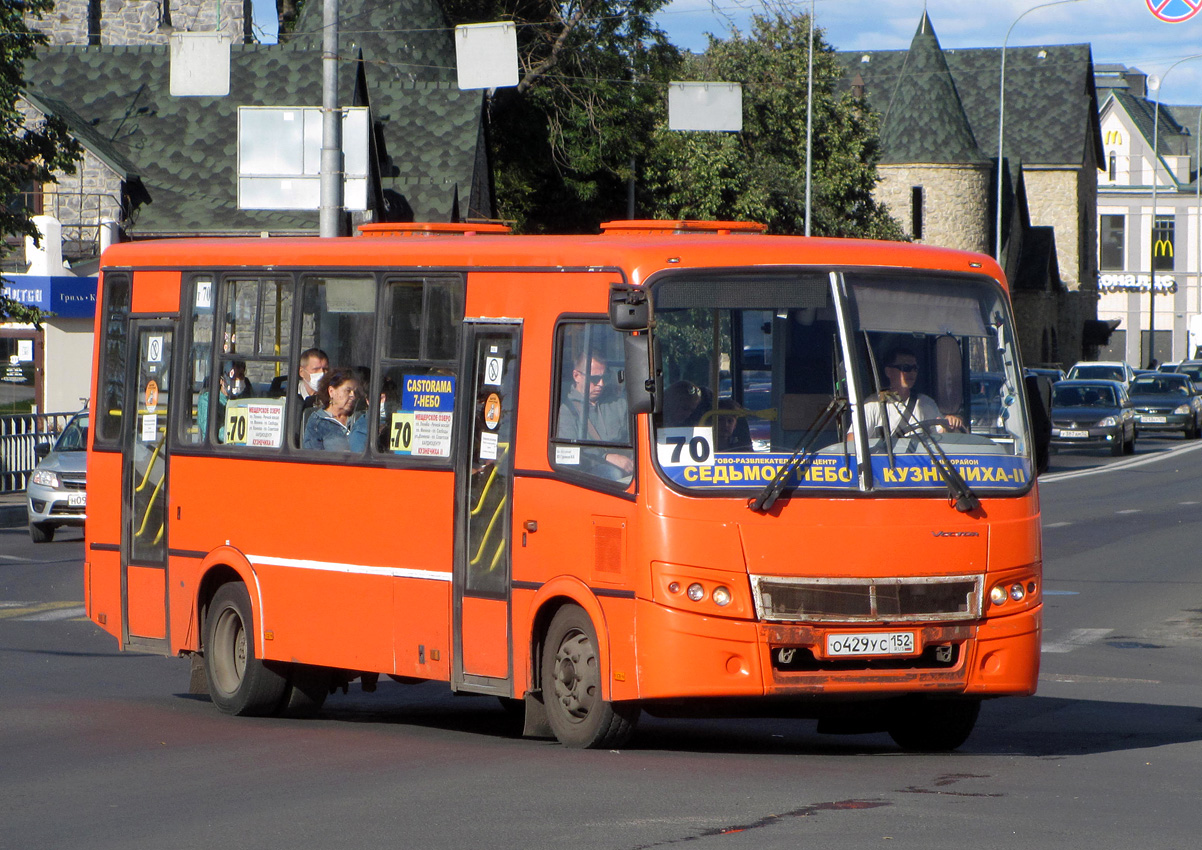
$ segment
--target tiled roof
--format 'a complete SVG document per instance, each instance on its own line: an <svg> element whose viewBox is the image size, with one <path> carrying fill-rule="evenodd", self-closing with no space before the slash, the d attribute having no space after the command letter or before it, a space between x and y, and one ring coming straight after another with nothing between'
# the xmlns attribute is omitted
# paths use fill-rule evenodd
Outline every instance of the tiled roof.
<svg viewBox="0 0 1202 850"><path fill-rule="evenodd" d="M933 28L925 12L891 92L875 104L884 103L881 135L882 163L935 163L980 164L986 161L976 142Z"/></svg>
<svg viewBox="0 0 1202 850"><path fill-rule="evenodd" d="M90 130L90 139L103 144L141 178L153 202L140 212L135 234L317 231L317 211L257 211L236 209L237 113L238 105L317 106L321 103L321 55L300 38L286 45L234 45L231 52L231 96L175 98L169 95L169 49L160 46L47 48L26 65L27 90L36 100L65 103ZM483 94L459 91L442 63L454 45L445 30L430 30L407 49L386 31L389 25L378 16L433 5L420 3L347 2L342 8L388 7L363 14L380 29L363 34L363 75L384 162L382 188L412 219L449 221L457 198L465 215L474 192L487 185L482 140ZM340 102L351 105L356 88L356 62L343 63L339 80ZM408 70L427 62L422 73L399 70L402 57ZM421 26L420 14L408 26Z"/></svg>
<svg viewBox="0 0 1202 850"><path fill-rule="evenodd" d="M1101 137L1089 44L1007 48L1006 55L1005 155L1022 158L1027 166L1100 164ZM998 97L1001 51L998 47L971 49L945 49L941 51L978 147L986 158L996 157L998 125ZM838 54L846 72L841 88L848 91L857 72L865 82L865 93L873 109L883 114L906 69L908 51L851 51ZM907 148L922 149L924 142L907 139Z"/></svg>

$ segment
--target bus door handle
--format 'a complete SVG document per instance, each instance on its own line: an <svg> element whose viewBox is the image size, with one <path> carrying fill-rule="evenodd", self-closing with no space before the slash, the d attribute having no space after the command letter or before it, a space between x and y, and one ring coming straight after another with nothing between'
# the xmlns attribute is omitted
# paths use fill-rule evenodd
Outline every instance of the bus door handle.
<svg viewBox="0 0 1202 850"><path fill-rule="evenodd" d="M522 546L525 547L527 543L527 533L533 533L537 531L538 525L536 520L525 520L523 523Z"/></svg>

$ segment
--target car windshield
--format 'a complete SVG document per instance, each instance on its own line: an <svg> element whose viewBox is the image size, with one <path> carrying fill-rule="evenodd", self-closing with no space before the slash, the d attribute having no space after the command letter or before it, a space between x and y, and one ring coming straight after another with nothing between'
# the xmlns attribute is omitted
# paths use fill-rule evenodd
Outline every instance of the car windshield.
<svg viewBox="0 0 1202 850"><path fill-rule="evenodd" d="M948 470L958 467L972 486L1025 488L1029 482L1031 444L1008 308L1001 288L988 279L903 271L846 273L803 270L770 274L677 275L654 286L655 338L661 387L661 410L656 419L656 456L664 476L683 488L702 490L753 488L772 479L783 466L792 478L785 490L871 490L895 487L920 487L944 492ZM801 447L803 458L790 460Z"/></svg>
<svg viewBox="0 0 1202 850"><path fill-rule="evenodd" d="M1195 382L1202 382L1202 365L1196 365L1193 364L1189 365L1178 366L1177 373L1188 375L1190 379Z"/></svg>
<svg viewBox="0 0 1202 850"><path fill-rule="evenodd" d="M1125 378L1121 367L1094 365L1092 366L1076 366L1072 371L1071 378L1076 379L1109 380L1121 381Z"/></svg>
<svg viewBox="0 0 1202 850"><path fill-rule="evenodd" d="M86 451L89 420L88 414L76 415L66 426L53 447L56 452Z"/></svg>
<svg viewBox="0 0 1202 850"><path fill-rule="evenodd" d="M1057 386L1053 392L1053 407L1078 407L1111 408L1117 406L1115 393L1113 387L1101 386Z"/></svg>
<svg viewBox="0 0 1202 850"><path fill-rule="evenodd" d="M1129 386L1131 395L1144 394L1173 394L1188 395L1188 390L1185 378L1153 377L1136 377Z"/></svg>

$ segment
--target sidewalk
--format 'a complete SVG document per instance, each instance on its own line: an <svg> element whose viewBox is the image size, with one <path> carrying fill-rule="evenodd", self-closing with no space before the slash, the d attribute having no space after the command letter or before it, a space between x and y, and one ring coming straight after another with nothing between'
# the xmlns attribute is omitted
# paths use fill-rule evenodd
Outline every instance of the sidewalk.
<svg viewBox="0 0 1202 850"><path fill-rule="evenodd" d="M12 493L0 493L0 528L13 528L25 526L28 520L26 501L26 495L24 491Z"/></svg>

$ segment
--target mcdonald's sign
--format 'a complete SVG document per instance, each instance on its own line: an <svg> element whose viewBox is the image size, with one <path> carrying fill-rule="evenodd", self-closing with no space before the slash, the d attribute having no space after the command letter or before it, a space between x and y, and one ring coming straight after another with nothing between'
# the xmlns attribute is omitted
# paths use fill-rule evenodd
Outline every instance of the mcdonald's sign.
<svg viewBox="0 0 1202 850"><path fill-rule="evenodd" d="M1173 241L1169 239L1156 239L1154 245L1154 256L1161 256L1174 257L1174 248Z"/></svg>
<svg viewBox="0 0 1202 850"><path fill-rule="evenodd" d="M1123 138L1122 131L1116 129L1114 130L1108 130L1105 132L1104 139L1106 145L1123 145Z"/></svg>

